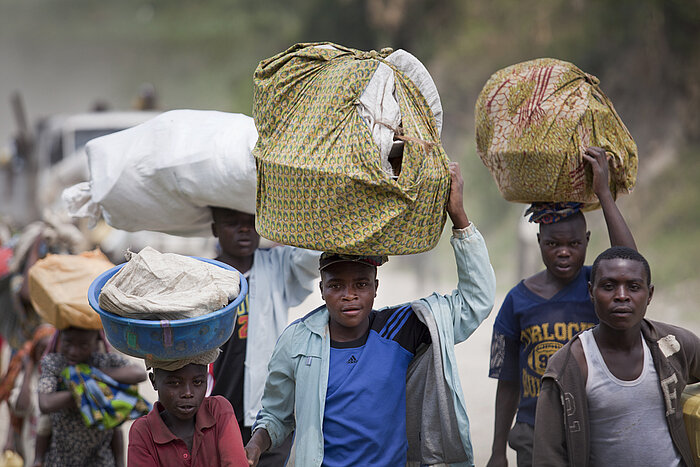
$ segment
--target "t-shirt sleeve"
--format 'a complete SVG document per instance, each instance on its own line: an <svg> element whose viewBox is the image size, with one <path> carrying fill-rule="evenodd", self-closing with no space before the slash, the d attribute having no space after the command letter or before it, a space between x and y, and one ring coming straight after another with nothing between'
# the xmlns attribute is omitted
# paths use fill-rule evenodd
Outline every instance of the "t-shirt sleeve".
<svg viewBox="0 0 700 467"><path fill-rule="evenodd" d="M494 325L491 344L489 377L495 378L501 380L514 381L518 380L519 356L519 341L520 327L514 313L513 300L512 296L509 292L500 309Z"/></svg>

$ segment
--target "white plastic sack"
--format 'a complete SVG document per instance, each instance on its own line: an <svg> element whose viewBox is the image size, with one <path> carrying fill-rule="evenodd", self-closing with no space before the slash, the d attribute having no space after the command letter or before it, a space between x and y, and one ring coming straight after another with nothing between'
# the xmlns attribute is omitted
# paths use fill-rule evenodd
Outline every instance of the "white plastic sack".
<svg viewBox="0 0 700 467"><path fill-rule="evenodd" d="M185 256L169 253L161 253L150 247L146 247L137 254L130 253L127 263L103 285L99 298L99 304L102 309L125 317L138 319L171 320L190 318L204 315L220 309L237 297L240 291L240 277L238 272L222 268L213 264Z"/></svg>
<svg viewBox="0 0 700 467"><path fill-rule="evenodd" d="M380 63L359 100L358 111L372 132L373 139L379 148L382 167L387 173L392 173L392 169L388 159L394 140L394 130L401 125L401 117L394 79L394 73L390 66ZM443 112L439 95L435 84L427 69L417 58L405 50L400 49L387 56L386 61L394 66L408 77L424 96L433 113L439 131L441 133Z"/></svg>
<svg viewBox="0 0 700 467"><path fill-rule="evenodd" d="M72 186L63 192L63 197L73 217L89 217L94 223L101 214L112 227L128 231L148 230L183 236L209 236L212 218L208 206L224 207L255 214L256 174L252 150L257 140L257 133L253 119L242 114L194 110L172 110L132 128L91 140L86 146L91 181Z"/></svg>

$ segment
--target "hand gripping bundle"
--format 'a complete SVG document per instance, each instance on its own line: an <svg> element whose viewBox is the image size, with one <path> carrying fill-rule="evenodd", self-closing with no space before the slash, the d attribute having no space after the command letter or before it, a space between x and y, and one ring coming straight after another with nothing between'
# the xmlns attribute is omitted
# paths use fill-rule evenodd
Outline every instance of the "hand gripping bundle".
<svg viewBox="0 0 700 467"><path fill-rule="evenodd" d="M477 152L493 176L503 197L508 201L523 202L580 202L594 208L597 200L592 188L592 173L587 169L582 155L589 146L602 147L610 156L610 186L612 194L627 193L634 187L637 171L637 148L629 132L617 114L612 104L599 87L597 78L582 71L570 63L554 59L542 58L517 64L500 70L492 75L480 93L475 108Z"/></svg>
<svg viewBox="0 0 700 467"><path fill-rule="evenodd" d="M437 243L446 219L445 209L450 183L447 157L440 142L442 112L436 88L426 69L416 58L404 51L365 52L329 43L297 45L260 63L255 72L254 117L259 136L254 152L257 168L256 228L261 235L276 242L312 249L351 254L409 254L429 250ZM390 152L398 139L403 143L403 158L399 169L392 167Z"/></svg>

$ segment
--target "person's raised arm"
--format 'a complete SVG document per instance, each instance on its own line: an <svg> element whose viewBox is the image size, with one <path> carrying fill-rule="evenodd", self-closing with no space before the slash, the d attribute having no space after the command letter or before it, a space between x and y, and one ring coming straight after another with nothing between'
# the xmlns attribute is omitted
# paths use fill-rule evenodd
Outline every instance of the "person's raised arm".
<svg viewBox="0 0 700 467"><path fill-rule="evenodd" d="M131 364L119 367L106 367L100 368L103 372L118 382L125 384L137 384L146 380L147 376L145 370L139 366Z"/></svg>
<svg viewBox="0 0 700 467"><path fill-rule="evenodd" d="M449 310L453 327L455 343L463 342L488 315L492 308L495 300L495 275L489 259L487 248L482 236L469 220L463 205L463 190L464 184L458 163L450 162L449 167L451 182L449 197L446 210L453 224L451 243L454 249L458 280L457 288L449 295L434 296L425 298L433 310Z"/></svg>
<svg viewBox="0 0 700 467"><path fill-rule="evenodd" d="M453 224L453 228L458 229L463 229L469 226L470 222L464 209L463 202L463 191L464 183L459 166L458 162L449 162L449 169L451 177L451 184L448 202L446 210Z"/></svg>
<svg viewBox="0 0 700 467"><path fill-rule="evenodd" d="M624 246L637 250L636 245L632 234L624 218L618 208L609 187L609 177L608 158L604 149L596 147L588 147L583 157L591 166L593 174L593 189L599 200L603 212L607 227L610 240L611 246Z"/></svg>

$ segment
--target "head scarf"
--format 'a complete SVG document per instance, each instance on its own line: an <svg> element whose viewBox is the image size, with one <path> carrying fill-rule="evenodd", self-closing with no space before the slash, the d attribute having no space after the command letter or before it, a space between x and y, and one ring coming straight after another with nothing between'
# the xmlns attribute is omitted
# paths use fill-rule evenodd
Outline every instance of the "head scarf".
<svg viewBox="0 0 700 467"><path fill-rule="evenodd" d="M175 371L191 363L203 365L207 366L216 360L220 352L220 351L217 347L216 349L201 353L196 355L175 360L164 360L156 358L152 356L147 356L145 359L145 364L147 369L156 368L168 371Z"/></svg>
<svg viewBox="0 0 700 467"><path fill-rule="evenodd" d="M561 202L536 202L531 205L524 214L526 216L530 214L529 222L532 222L540 224L551 224L556 223L564 219L581 211L584 203L570 202L563 203Z"/></svg>

